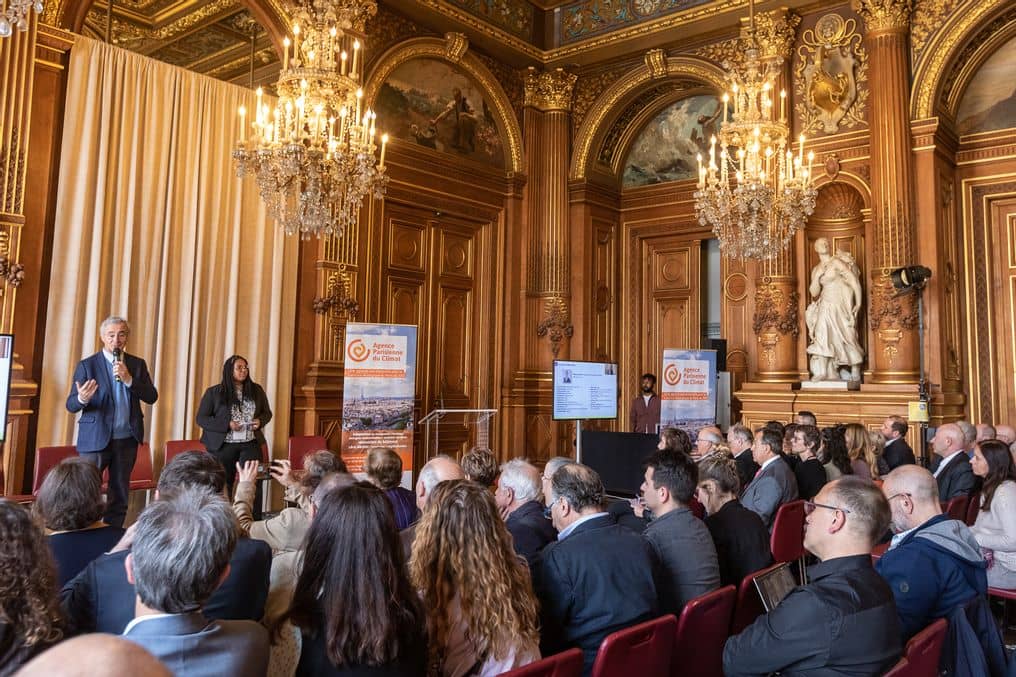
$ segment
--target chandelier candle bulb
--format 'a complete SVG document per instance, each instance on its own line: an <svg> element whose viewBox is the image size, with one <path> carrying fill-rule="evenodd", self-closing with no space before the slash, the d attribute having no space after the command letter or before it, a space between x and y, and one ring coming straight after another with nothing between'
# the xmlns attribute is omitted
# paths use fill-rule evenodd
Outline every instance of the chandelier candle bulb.
<svg viewBox="0 0 1016 677"><path fill-rule="evenodd" d="M381 147L379 163L379 169L384 169L385 165L385 157L387 144L390 136L386 133L381 135Z"/></svg>
<svg viewBox="0 0 1016 677"><path fill-rule="evenodd" d="M786 90L781 90L780 95L781 99L780 114L780 120L782 123L786 123L786 101L787 97Z"/></svg>
<svg viewBox="0 0 1016 677"><path fill-rule="evenodd" d="M361 45L358 39L354 39L353 46L352 62L350 69L350 76L354 79L358 79L356 74L357 69L358 55Z"/></svg>
<svg viewBox="0 0 1016 677"><path fill-rule="evenodd" d="M724 107L723 121L727 123L728 117L728 111L729 95L726 93L724 93L722 98Z"/></svg>
<svg viewBox="0 0 1016 677"><path fill-rule="evenodd" d="M343 76L347 74L347 60L348 56L346 51L344 49L340 54L340 58L341 66L340 72Z"/></svg>
<svg viewBox="0 0 1016 677"><path fill-rule="evenodd" d="M293 29L294 39L293 56L294 66L301 66L301 61L299 55L299 44L300 28L298 24L294 24Z"/></svg>

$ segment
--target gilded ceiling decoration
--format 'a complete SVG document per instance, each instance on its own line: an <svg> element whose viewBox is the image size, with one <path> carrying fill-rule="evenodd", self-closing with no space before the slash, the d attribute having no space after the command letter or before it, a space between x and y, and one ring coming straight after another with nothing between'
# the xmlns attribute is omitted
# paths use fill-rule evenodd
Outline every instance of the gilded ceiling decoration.
<svg viewBox="0 0 1016 677"><path fill-rule="evenodd" d="M710 0L580 0L561 7L558 39L559 45L564 45L673 13L705 4Z"/></svg>
<svg viewBox="0 0 1016 677"><path fill-rule="evenodd" d="M948 17L959 4L961 0L915 0L911 23L911 40L912 62L916 63L920 58L931 36L942 26L944 19Z"/></svg>
<svg viewBox="0 0 1016 677"><path fill-rule="evenodd" d="M534 33L534 7L526 0L447 0L452 4L516 36L528 41L532 41Z"/></svg>
<svg viewBox="0 0 1016 677"><path fill-rule="evenodd" d="M796 95L795 109L803 132L833 134L844 128L852 128L865 123L864 112L869 91L866 86L868 58L855 19L845 19L838 14L830 13L821 17L814 27L803 31L794 66Z"/></svg>

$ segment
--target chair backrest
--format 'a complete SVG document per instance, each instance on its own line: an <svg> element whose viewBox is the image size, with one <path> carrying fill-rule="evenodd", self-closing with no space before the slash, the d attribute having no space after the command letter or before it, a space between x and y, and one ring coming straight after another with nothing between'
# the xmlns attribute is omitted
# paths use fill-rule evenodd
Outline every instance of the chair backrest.
<svg viewBox="0 0 1016 677"><path fill-rule="evenodd" d="M175 456L188 451L207 451L205 445L199 440L174 440L167 441L165 445L164 462L163 466L168 465Z"/></svg>
<svg viewBox="0 0 1016 677"><path fill-rule="evenodd" d="M293 469L303 469L303 458L309 453L315 451L328 449L327 442L324 437L316 435L306 435L304 436L291 436L288 441L287 457Z"/></svg>
<svg viewBox="0 0 1016 677"><path fill-rule="evenodd" d="M798 560L804 555L803 538L805 512L803 499L781 505L774 520L771 538L771 548L773 556L775 562L790 562Z"/></svg>
<svg viewBox="0 0 1016 677"><path fill-rule="evenodd" d="M981 493L978 491L973 494L969 497L968 502L965 519L966 526L974 526L978 514L980 510L981 502Z"/></svg>
<svg viewBox="0 0 1016 677"><path fill-rule="evenodd" d="M33 495L37 495L45 476L50 470L61 462L65 458L73 457L77 452L76 447L72 446L54 446L50 447L39 447L36 452L33 477L33 482L32 491Z"/></svg>
<svg viewBox="0 0 1016 677"><path fill-rule="evenodd" d="M722 658L724 645L729 635L737 594L734 586L729 585L690 600L685 606L678 621L672 657L671 674L694 675L698 677L723 677Z"/></svg>
<svg viewBox="0 0 1016 677"><path fill-rule="evenodd" d="M730 629L730 635L738 634L750 625L757 617L765 612L758 590L754 583L754 579L772 571L784 565L784 563L779 562L745 576L738 587L735 608Z"/></svg>
<svg viewBox="0 0 1016 677"><path fill-rule="evenodd" d="M580 677L583 665L583 655L581 649L573 648L527 665L501 674L501 677Z"/></svg>
<svg viewBox="0 0 1016 677"><path fill-rule="evenodd" d="M671 669L671 653L674 648L673 641L678 621L673 615L669 614L659 618L617 631L607 636L600 645L592 670L592 677L618 677L636 674L640 677L668 677Z"/></svg>
<svg viewBox="0 0 1016 677"><path fill-rule="evenodd" d="M950 519L965 521L967 516L967 510L968 498L964 494L953 498L946 502L941 503L942 511L948 515Z"/></svg>
<svg viewBox="0 0 1016 677"><path fill-rule="evenodd" d="M911 638L906 645L905 657L910 668L908 674L916 676L921 675L938 675L940 656L947 630L947 619L941 618L932 623Z"/></svg>
<svg viewBox="0 0 1016 677"><path fill-rule="evenodd" d="M138 444L136 460L130 476L130 483L133 487L137 484L149 484L154 483L154 476L150 445L147 443Z"/></svg>
<svg viewBox="0 0 1016 677"><path fill-rule="evenodd" d="M899 660L883 677L916 677L916 673L909 671L911 670L910 665L905 657ZM930 673L933 675L936 673Z"/></svg>

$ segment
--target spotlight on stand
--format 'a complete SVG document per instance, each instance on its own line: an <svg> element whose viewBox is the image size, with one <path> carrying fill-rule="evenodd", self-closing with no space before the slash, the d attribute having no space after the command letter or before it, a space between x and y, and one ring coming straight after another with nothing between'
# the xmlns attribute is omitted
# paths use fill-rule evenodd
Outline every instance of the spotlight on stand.
<svg viewBox="0 0 1016 677"><path fill-rule="evenodd" d="M900 293L904 293L923 289L927 282L932 277L932 271L924 266L916 265L904 267L891 271L890 278L894 286Z"/></svg>

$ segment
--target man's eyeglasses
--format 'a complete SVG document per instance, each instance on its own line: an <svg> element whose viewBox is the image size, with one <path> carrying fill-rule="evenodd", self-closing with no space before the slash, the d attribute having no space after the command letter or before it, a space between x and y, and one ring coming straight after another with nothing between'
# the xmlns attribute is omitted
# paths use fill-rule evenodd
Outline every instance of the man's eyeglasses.
<svg viewBox="0 0 1016 677"><path fill-rule="evenodd" d="M835 511L839 511L845 513L849 513L852 511L845 508L818 503L810 501L804 501L804 510L806 515L809 515L818 508L823 508Z"/></svg>

